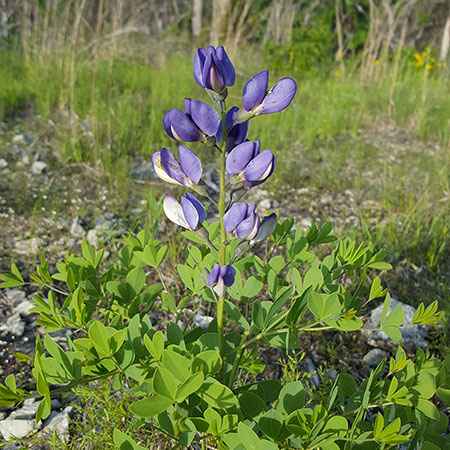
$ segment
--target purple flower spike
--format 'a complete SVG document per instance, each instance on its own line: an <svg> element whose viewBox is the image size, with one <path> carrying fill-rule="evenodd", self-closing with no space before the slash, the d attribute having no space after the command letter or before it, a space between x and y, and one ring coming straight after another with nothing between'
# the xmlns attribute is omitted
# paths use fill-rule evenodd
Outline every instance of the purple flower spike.
<svg viewBox="0 0 450 450"><path fill-rule="evenodd" d="M169 183L181 185L191 188L199 183L202 173L202 168L200 160L191 150L181 144L179 147L179 155L180 163L175 159L170 151L164 148L159 152L154 153L152 156L152 160L156 174L163 180Z"/></svg>
<svg viewBox="0 0 450 450"><path fill-rule="evenodd" d="M210 45L207 49L199 48L198 51L194 57L194 77L198 85L203 88L214 91L218 94L223 94L227 86L232 86L235 82L235 70L222 45L215 49Z"/></svg>
<svg viewBox="0 0 450 450"><path fill-rule="evenodd" d="M172 195L166 195L163 202L163 208L165 213L169 220L182 227L194 231L198 228L200 224L206 220L206 212L202 204L190 193L186 193L186 195L181 197L181 205Z"/></svg>
<svg viewBox="0 0 450 450"><path fill-rule="evenodd" d="M268 149L260 153L260 145L259 141L248 141L236 146L229 154L226 161L226 170L231 183L235 183L243 182L244 188L249 189L254 186L261 184L270 177L274 170L275 164L275 158L272 152Z"/></svg>
<svg viewBox="0 0 450 450"><path fill-rule="evenodd" d="M262 114L266 114L280 112L286 108L291 102L296 94L297 86L295 81L291 78L286 77L281 79L268 91L268 71L264 70L253 77L245 84L243 91L242 102L245 111L241 111L237 114L236 121L242 123L255 116Z"/></svg>
<svg viewBox="0 0 450 450"><path fill-rule="evenodd" d="M206 142L208 137L215 136L220 125L220 117L216 110L212 107L200 101L185 99L185 112L177 109L173 109L166 113L163 120L164 127L168 135L175 140L189 142Z"/></svg>
<svg viewBox="0 0 450 450"><path fill-rule="evenodd" d="M234 284L236 271L231 265L220 266L219 264L215 263L208 277L208 282L209 286L213 287L215 292L221 297L223 296L225 291L225 287L229 287Z"/></svg>

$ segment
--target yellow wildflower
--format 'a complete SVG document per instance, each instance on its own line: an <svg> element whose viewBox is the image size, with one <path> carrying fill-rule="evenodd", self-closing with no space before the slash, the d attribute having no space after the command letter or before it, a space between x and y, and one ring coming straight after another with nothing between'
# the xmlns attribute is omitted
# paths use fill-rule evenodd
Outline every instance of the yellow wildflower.
<svg viewBox="0 0 450 450"><path fill-rule="evenodd" d="M375 60L375 64L378 65L380 64L380 62L377 58L377 60Z"/></svg>
<svg viewBox="0 0 450 450"><path fill-rule="evenodd" d="M427 64L426 67L427 70L430 70L434 67L430 64Z"/></svg>
<svg viewBox="0 0 450 450"><path fill-rule="evenodd" d="M337 52L337 57L340 58L342 57L342 52L338 51L340 52Z"/></svg>
<svg viewBox="0 0 450 450"><path fill-rule="evenodd" d="M414 60L412 64L416 67L419 67L423 65L423 60L420 54L416 52L413 56L414 58Z"/></svg>
<svg viewBox="0 0 450 450"><path fill-rule="evenodd" d="M338 71L336 71L335 74L336 77L339 77L340 76L340 72Z"/></svg>
<svg viewBox="0 0 450 450"><path fill-rule="evenodd" d="M294 53L291 49L289 52L289 56L291 57L294 56Z"/></svg>
<svg viewBox="0 0 450 450"><path fill-rule="evenodd" d="M435 62L435 60L432 56L432 58L430 58L430 62L433 63Z"/></svg>
<svg viewBox="0 0 450 450"><path fill-rule="evenodd" d="M436 65L436 67L440 67L440 63L437 62Z"/></svg>
<svg viewBox="0 0 450 450"><path fill-rule="evenodd" d="M441 65L442 67L446 67L447 66L446 62L442 62Z"/></svg>
<svg viewBox="0 0 450 450"><path fill-rule="evenodd" d="M422 56L426 56L428 54L425 52L426 51L422 52Z"/></svg>

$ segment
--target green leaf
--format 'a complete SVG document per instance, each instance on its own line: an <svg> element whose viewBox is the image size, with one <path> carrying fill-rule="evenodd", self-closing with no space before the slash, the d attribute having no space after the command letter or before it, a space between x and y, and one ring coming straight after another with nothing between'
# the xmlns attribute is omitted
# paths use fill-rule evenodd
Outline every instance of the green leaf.
<svg viewBox="0 0 450 450"><path fill-rule="evenodd" d="M130 409L133 413L139 417L152 417L165 411L171 406L172 400L166 397L157 394L138 401L130 405Z"/></svg>
<svg viewBox="0 0 450 450"><path fill-rule="evenodd" d="M267 411L268 409L263 399L256 394L251 392L243 392L239 397L239 401L240 407L243 413L247 416L252 419Z"/></svg>
<svg viewBox="0 0 450 450"><path fill-rule="evenodd" d="M392 269L392 265L388 263L380 261L378 262L369 263L367 267L378 270L390 270Z"/></svg>
<svg viewBox="0 0 450 450"><path fill-rule="evenodd" d="M153 378L153 390L158 394L173 400L176 398L177 382L175 378L169 370L165 368L161 367L155 371Z"/></svg>
<svg viewBox="0 0 450 450"><path fill-rule="evenodd" d="M197 372L189 378L180 386L178 388L175 395L177 402L181 403L183 401L188 397L199 389L202 385L204 381L204 376L202 372Z"/></svg>
<svg viewBox="0 0 450 450"><path fill-rule="evenodd" d="M269 260L268 265L268 267L274 271L277 275L282 271L285 265L285 263L284 259L282 255L277 255Z"/></svg>
<svg viewBox="0 0 450 450"><path fill-rule="evenodd" d="M238 423L238 436L240 439L246 450L260 450L260 442L259 438L255 432L242 422Z"/></svg>
<svg viewBox="0 0 450 450"><path fill-rule="evenodd" d="M169 370L172 374L180 383L184 383L188 379L191 374L189 368L191 361L188 357L180 354L169 349L164 352L163 357L163 366Z"/></svg>
<svg viewBox="0 0 450 450"><path fill-rule="evenodd" d="M9 374L5 379L5 384L11 391L15 393L17 392L17 388L14 374Z"/></svg>
<svg viewBox="0 0 450 450"><path fill-rule="evenodd" d="M210 405L215 408L223 409L227 409L233 406L237 406L238 404L237 398L229 388L212 378L207 378L197 393L201 399L205 401Z"/></svg>
<svg viewBox="0 0 450 450"><path fill-rule="evenodd" d="M245 284L242 292L242 296L250 299L253 298L260 292L264 285L264 283L258 279L252 276L252 277L248 278Z"/></svg>
<svg viewBox="0 0 450 450"><path fill-rule="evenodd" d="M94 321L90 327L88 333L90 339L95 348L99 354L99 356L111 356L111 350L109 344L109 334L106 327L99 321Z"/></svg>
<svg viewBox="0 0 450 450"><path fill-rule="evenodd" d="M437 389L437 393L440 398L444 403L446 407L450 407L450 389L442 388L441 387Z"/></svg>
<svg viewBox="0 0 450 450"><path fill-rule="evenodd" d="M436 390L436 379L431 373L427 372L421 372L418 376L415 385L411 388L418 392L420 397L425 399L429 399L435 394Z"/></svg>
<svg viewBox="0 0 450 450"><path fill-rule="evenodd" d="M317 291L322 287L324 280L323 275L320 269L314 267L309 270L305 275L303 282L303 291L307 289L307 288L311 286L312 287L312 291Z"/></svg>
<svg viewBox="0 0 450 450"><path fill-rule="evenodd" d="M283 414L279 411L275 409L271 409L261 416L258 421L258 425L260 429L266 436L275 441L277 441L279 436L283 425L284 419Z"/></svg>
<svg viewBox="0 0 450 450"><path fill-rule="evenodd" d="M11 266L11 274L6 274L0 275L0 279L3 281L0 285L0 288L7 288L16 287L20 286L24 284L24 281L15 263L14 265L14 262Z"/></svg>
<svg viewBox="0 0 450 450"><path fill-rule="evenodd" d="M279 397L277 408L278 409L287 414L289 414L298 409L302 408L304 404L305 398L305 394L303 384L299 381L295 381L297 382L292 382L285 385L280 392Z"/></svg>
<svg viewBox="0 0 450 450"><path fill-rule="evenodd" d="M113 440L115 445L118 450L146 450L146 448L136 444L136 442L131 438L116 428L115 428L113 432Z"/></svg>
<svg viewBox="0 0 450 450"><path fill-rule="evenodd" d="M177 264L176 269L183 283L189 290L194 291L194 286L192 278L193 273L193 269L186 265L182 264Z"/></svg>
<svg viewBox="0 0 450 450"><path fill-rule="evenodd" d="M222 360L219 353L214 350L207 350L196 355L192 364L192 372L202 371L204 373L205 377L216 374L220 370L222 366Z"/></svg>
<svg viewBox="0 0 450 450"><path fill-rule="evenodd" d="M168 322L166 326L167 339L170 344L179 345L181 342L183 338L183 334L181 330L178 325L172 322Z"/></svg>
<svg viewBox="0 0 450 450"><path fill-rule="evenodd" d="M134 296L137 296L143 288L145 284L145 275L144 271L140 268L134 268L127 274L126 279L127 284L131 287L133 292Z"/></svg>
<svg viewBox="0 0 450 450"><path fill-rule="evenodd" d="M421 398L419 398L415 403L414 401L416 409L423 413L426 416L433 420L439 420L440 418L439 413L436 407L433 403L428 400Z"/></svg>

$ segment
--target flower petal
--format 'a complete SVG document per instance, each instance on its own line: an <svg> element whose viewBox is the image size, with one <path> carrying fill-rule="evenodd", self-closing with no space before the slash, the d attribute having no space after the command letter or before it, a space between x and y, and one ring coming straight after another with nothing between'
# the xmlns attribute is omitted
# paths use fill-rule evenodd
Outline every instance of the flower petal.
<svg viewBox="0 0 450 450"><path fill-rule="evenodd" d="M230 265L225 265L227 266L222 266L220 271L220 275L223 280L225 286L229 287L230 286L234 284L236 271L235 268Z"/></svg>
<svg viewBox="0 0 450 450"><path fill-rule="evenodd" d="M169 220L182 227L188 229L189 225L185 219L182 207L174 197L170 195L166 195L163 202L163 209L165 213Z"/></svg>
<svg viewBox="0 0 450 450"><path fill-rule="evenodd" d="M202 223L206 220L207 214L205 209L201 202L193 195L191 193L187 192L185 196L193 205L196 209L198 214L198 223Z"/></svg>
<svg viewBox="0 0 450 450"><path fill-rule="evenodd" d="M203 102L195 100L190 100L190 110L191 116L193 121L201 131L208 136L214 136L217 132L220 124L220 120L218 112L214 108L207 104Z"/></svg>
<svg viewBox="0 0 450 450"><path fill-rule="evenodd" d="M154 168L155 171L159 178L169 183L174 184L181 184L176 180L175 180L168 175L162 165L161 158L161 152L157 152L152 155L152 161Z"/></svg>
<svg viewBox="0 0 450 450"><path fill-rule="evenodd" d="M173 136L178 140L182 140L188 142L194 142L199 141L203 138L199 130L192 120L183 112L177 109L173 109L170 113L169 117L171 129Z"/></svg>
<svg viewBox="0 0 450 450"><path fill-rule="evenodd" d="M255 158L255 152L257 149L256 142L248 141L236 146L228 155L226 161L226 170L229 175L233 175L239 173L244 170L253 158Z"/></svg>
<svg viewBox="0 0 450 450"><path fill-rule="evenodd" d="M247 82L243 89L242 103L246 111L250 111L262 102L267 91L268 83L268 70L264 70L253 77Z"/></svg>
<svg viewBox="0 0 450 450"><path fill-rule="evenodd" d="M252 181L263 181L267 179L273 172L275 164L275 158L271 150L267 149L261 153L254 158L246 167L244 172L244 176L245 180Z"/></svg>
<svg viewBox="0 0 450 450"><path fill-rule="evenodd" d="M177 140L175 136L173 134L171 128L170 115L174 109L172 109L165 114L163 119L163 123L165 130L169 136L170 137L175 140Z"/></svg>
<svg viewBox="0 0 450 450"><path fill-rule="evenodd" d="M213 286L216 284L220 273L220 267L218 263L215 263L209 274L208 279L208 285L212 287Z"/></svg>
<svg viewBox="0 0 450 450"><path fill-rule="evenodd" d="M199 222L199 216L197 210L194 205L189 199L182 195L181 200L181 204L184 217L188 225L191 230L195 230L196 229Z"/></svg>
<svg viewBox="0 0 450 450"><path fill-rule="evenodd" d="M264 217L259 227L258 233L256 235L253 240L256 242L258 242L265 239L273 233L276 227L277 223L277 218L275 213L273 213L269 215Z"/></svg>
<svg viewBox="0 0 450 450"><path fill-rule="evenodd" d="M197 83L200 87L205 88L205 86L203 76L203 70L204 64L206 57L206 50L203 48L199 48L197 52L194 57L194 64L193 62L194 70L194 77Z"/></svg>
<svg viewBox="0 0 450 450"><path fill-rule="evenodd" d="M237 237L244 239L244 238L251 239L256 235L259 227L259 216L256 214L251 214L236 227L236 233Z"/></svg>
<svg viewBox="0 0 450 450"><path fill-rule="evenodd" d="M267 94L262 103L261 114L266 114L279 112L283 110L290 104L294 97L296 93L297 87L296 82L291 78L282 78L273 86Z"/></svg>
<svg viewBox="0 0 450 450"><path fill-rule="evenodd" d="M202 166L200 160L195 153L185 146L180 144L179 149L179 157L181 168L186 175L194 184L198 184L202 175Z"/></svg>
<svg viewBox="0 0 450 450"><path fill-rule="evenodd" d="M169 177L177 182L182 185L186 186L187 182L187 178L181 168L180 164L176 160L171 152L165 148L163 148L160 153L161 167L166 172Z"/></svg>
<svg viewBox="0 0 450 450"><path fill-rule="evenodd" d="M227 86L233 86L235 82L235 70L223 46L219 46L216 50L216 54L218 59L221 63L223 67L225 76L225 81Z"/></svg>
<svg viewBox="0 0 450 450"><path fill-rule="evenodd" d="M231 233L239 224L241 222L245 219L247 213L248 205L245 203L236 203L225 213L224 218L224 227L227 233Z"/></svg>

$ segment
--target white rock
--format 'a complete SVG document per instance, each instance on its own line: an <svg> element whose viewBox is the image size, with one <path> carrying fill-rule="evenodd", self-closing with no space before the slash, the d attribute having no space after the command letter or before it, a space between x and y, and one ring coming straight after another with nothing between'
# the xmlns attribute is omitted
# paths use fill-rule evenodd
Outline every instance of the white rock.
<svg viewBox="0 0 450 450"><path fill-rule="evenodd" d="M259 206L261 210L270 210L271 208L271 203L269 199L264 199L259 202Z"/></svg>
<svg viewBox="0 0 450 450"><path fill-rule="evenodd" d="M206 330L213 319L214 318L210 316L206 316L199 314L197 314L194 319L195 324L197 327L201 327L202 329Z"/></svg>
<svg viewBox="0 0 450 450"><path fill-rule="evenodd" d="M13 137L12 142L15 144L26 144L30 141L29 140L25 134L18 134Z"/></svg>
<svg viewBox="0 0 450 450"><path fill-rule="evenodd" d="M5 440L7 441L14 437L21 439L25 437L33 430L35 422L34 420L21 420L23 419L11 420L10 418L0 421L0 432Z"/></svg>
<svg viewBox="0 0 450 450"><path fill-rule="evenodd" d="M10 302L14 302L15 303L19 301L21 301L26 298L26 292L21 289L15 288L4 289L4 293Z"/></svg>
<svg viewBox="0 0 450 450"><path fill-rule="evenodd" d="M376 367L383 359L388 357L389 353L383 350L378 348L373 348L375 349L372 349L364 356L363 361L368 367L372 368L376 368Z"/></svg>
<svg viewBox="0 0 450 450"><path fill-rule="evenodd" d="M15 244L15 249L16 253L24 255L33 254L39 254L41 250L42 246L42 241L41 239L37 237L33 237L33 238L21 241L17 241Z"/></svg>
<svg viewBox="0 0 450 450"><path fill-rule="evenodd" d="M99 243L98 233L96 229L92 229L88 231L86 236L87 242L93 247L98 249Z"/></svg>
<svg viewBox="0 0 450 450"><path fill-rule="evenodd" d="M23 335L25 327L25 322L22 321L19 313L15 313L7 319L6 323L5 323L0 326L0 331L6 332L19 337Z"/></svg>
<svg viewBox="0 0 450 450"><path fill-rule="evenodd" d="M44 437L48 437L52 435L53 432L55 432L58 438L66 442L68 441L70 436L69 429L70 415L73 409L73 406L67 406L62 412L58 412L52 411L49 417L44 424L44 427L40 434Z"/></svg>
<svg viewBox="0 0 450 450"><path fill-rule="evenodd" d="M48 166L45 162L41 161L36 161L32 164L31 169L32 173L38 175L42 174L48 167Z"/></svg>
<svg viewBox="0 0 450 450"><path fill-rule="evenodd" d="M73 221L72 222L70 230L71 235L75 237L81 238L85 236L85 232L80 222L80 221L79 217L75 217Z"/></svg>
<svg viewBox="0 0 450 450"><path fill-rule="evenodd" d="M30 310L34 307L36 306L33 302L27 299L23 299L23 300L17 303L16 301L16 305L13 309L15 313L18 313L23 316L27 316L30 314Z"/></svg>
<svg viewBox="0 0 450 450"><path fill-rule="evenodd" d="M16 420L18 419L23 420L34 419L37 410L40 403L33 400L35 399L28 399L24 401L23 406L19 409L12 412L7 418L11 420Z"/></svg>

